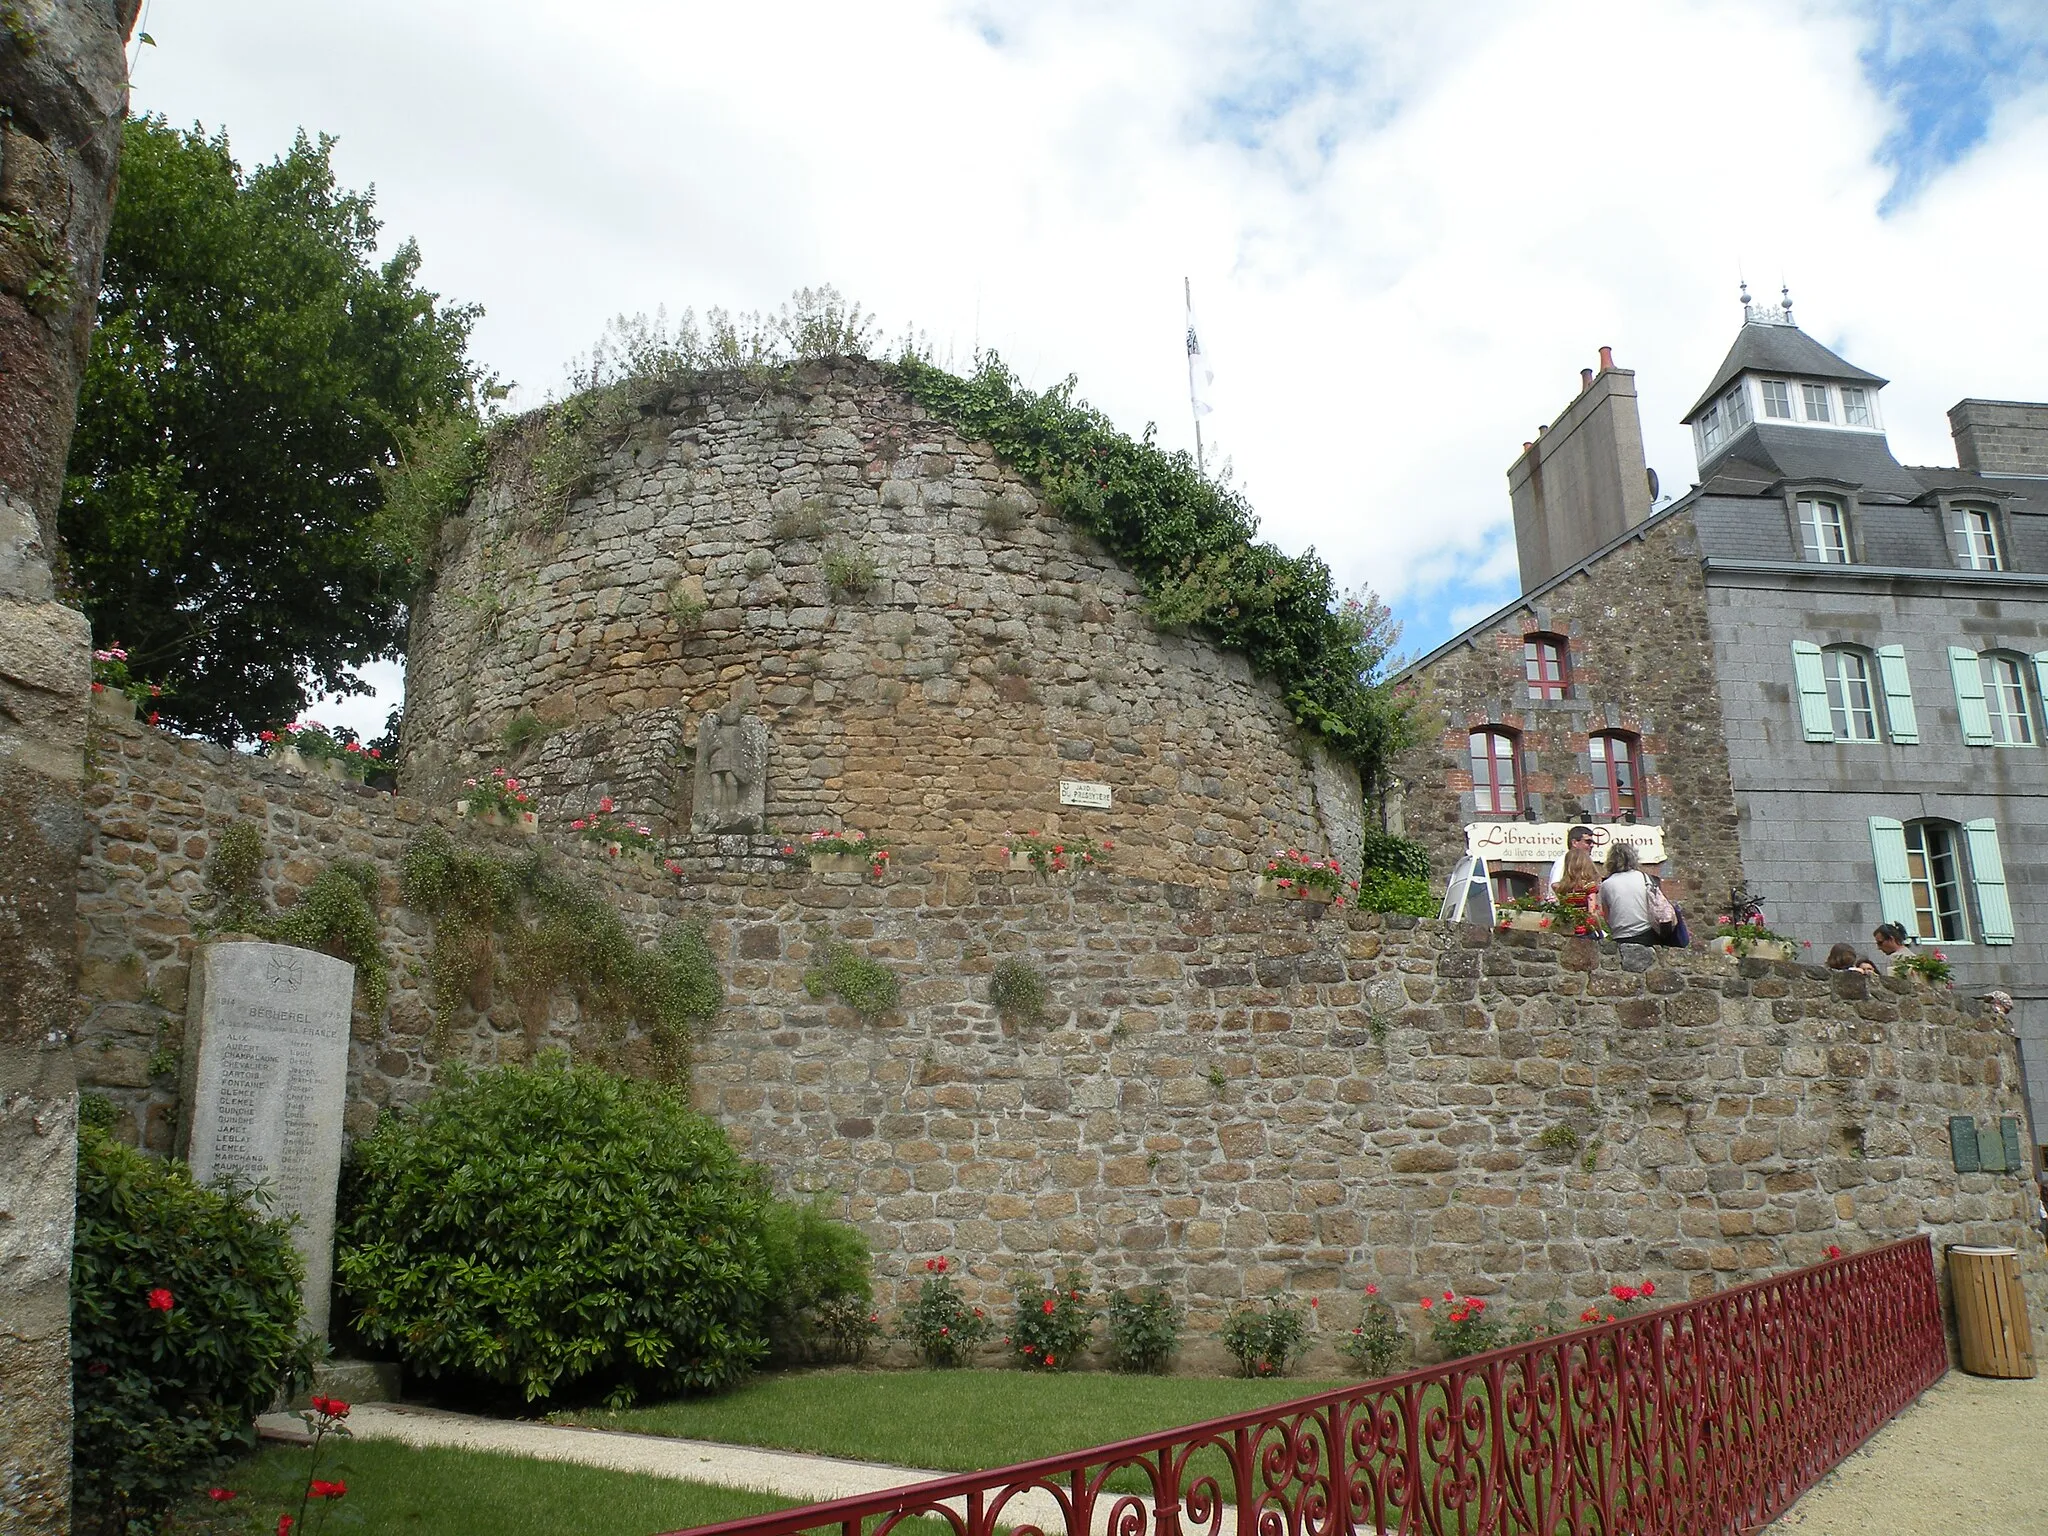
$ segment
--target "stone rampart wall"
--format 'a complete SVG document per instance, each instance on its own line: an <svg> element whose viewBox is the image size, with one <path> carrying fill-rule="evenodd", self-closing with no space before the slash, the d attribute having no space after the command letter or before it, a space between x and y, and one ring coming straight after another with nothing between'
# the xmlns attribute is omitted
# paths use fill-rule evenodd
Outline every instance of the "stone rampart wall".
<svg viewBox="0 0 2048 1536"><path fill-rule="evenodd" d="M509 762L551 808L578 815L606 794L670 832L688 827L689 763L701 717L740 692L769 725L767 818L788 832L837 825L872 831L940 869L982 866L1005 833L1050 830L1116 841L1126 870L1219 887L1279 846L1336 854L1355 872L1363 812L1357 778L1296 726L1272 682L1254 677L1242 657L1151 625L1135 577L1052 511L990 452L928 419L870 365L815 366L769 388L724 381L676 397L603 462L591 491L553 520L540 514L527 443L503 451L467 517L452 524L434 587L416 606L407 681L407 782L435 799L453 799L463 778ZM1062 779L1109 784L1115 801L1108 811L1060 805ZM833 588L827 569L843 556L872 561L876 581L863 593ZM545 733L515 756L502 748L503 729L526 710Z"/></svg>
<svg viewBox="0 0 2048 1536"><path fill-rule="evenodd" d="M1322 1297L1321 1327L1348 1327L1366 1282L1396 1301L1452 1286L1512 1302L1578 1307L1617 1281L1650 1278L1675 1297L1910 1233L2020 1246L2037 1306L2048 1291L2025 1178L1952 1171L1947 1117L2023 1114L2013 1040L1968 1002L1914 983L1777 964L1419 924L1110 873L1060 883L994 870L937 873L913 860L882 884L852 875L700 873L678 882L650 861L612 863L569 849L644 933L678 917L704 922L728 987L728 1008L695 1048L694 1094L790 1192L825 1191L874 1241L884 1296L907 1296L929 1255L951 1254L975 1294L999 1306L1019 1273L1078 1266L1098 1285L1163 1283L1188 1300L1199 1339L1234 1301L1278 1288ZM380 863L394 991L384 1019L357 1018L347 1125L360 1135L380 1105L424 1092L439 1065L422 995L426 920L397 905L396 856L429 816L417 803L334 786L128 726L102 727L81 907L89 1013L80 1037L80 1078L132 1107L137 1135L164 1146L176 1071L150 1072L149 1052L174 1041L205 852L236 818L266 828L269 883L287 901L332 850ZM849 944L902 976L902 1008L873 1023L802 985L826 940ZM1042 1025L1003 1021L987 1001L992 966L1012 955L1041 968L1052 1004ZM460 1021L445 1050L480 1062L516 1058L533 1044L510 1005ZM577 1046L584 1037L565 997L539 1038Z"/></svg>

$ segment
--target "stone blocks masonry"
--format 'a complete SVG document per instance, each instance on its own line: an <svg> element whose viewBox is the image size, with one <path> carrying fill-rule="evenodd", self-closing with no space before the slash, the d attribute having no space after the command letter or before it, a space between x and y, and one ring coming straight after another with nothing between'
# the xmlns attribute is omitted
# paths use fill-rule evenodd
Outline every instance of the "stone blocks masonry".
<svg viewBox="0 0 2048 1536"><path fill-rule="evenodd" d="M1162 1283L1191 1307L1190 1343L1200 1347L1232 1304L1277 1289L1322 1297L1321 1327L1347 1327L1368 1280L1397 1302L1445 1287L1575 1310L1615 1281L1650 1277L1675 1297L1925 1229L1936 1241L2017 1244L2035 1306L2048 1302L2048 1270L2025 1230L2034 1197L2025 1177L1953 1171L1947 1117L2022 1115L2014 1041L1972 1002L1913 981L1455 927L1251 900L1248 880L1229 886L1108 872L1061 884L994 869L947 869L912 856L882 884L862 876L694 871L679 881L651 860L606 860L566 842L558 853L601 887L646 937L677 918L704 922L728 988L728 1007L694 1044L694 1095L790 1193L821 1192L870 1236L884 1299L908 1297L928 1255L953 1254L975 1296L1001 1306L1019 1277L1077 1265L1098 1286ZM236 819L265 830L267 888L289 900L333 854L372 859L384 873L384 934L395 985L384 1015L353 1020L347 1127L360 1136L381 1107L425 1094L447 1060L519 1060L540 1044L601 1048L563 994L538 1033L497 997L435 1042L423 996L428 920L399 906L396 860L409 837L446 813L121 724L101 724L80 906L87 1014L76 1051L80 1080L126 1107L128 1133L162 1147L173 1112L176 1037L206 854ZM873 1023L805 993L801 979L827 940L850 944L903 978L901 1010ZM1013 954L1043 969L1053 1006L1043 1025L1013 1026L986 1001L988 972Z"/></svg>

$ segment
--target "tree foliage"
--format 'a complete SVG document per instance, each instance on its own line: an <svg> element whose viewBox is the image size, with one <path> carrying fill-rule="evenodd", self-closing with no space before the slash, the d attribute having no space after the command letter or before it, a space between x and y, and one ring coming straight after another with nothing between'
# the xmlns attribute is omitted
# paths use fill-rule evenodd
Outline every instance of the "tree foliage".
<svg viewBox="0 0 2048 1536"><path fill-rule="evenodd" d="M144 118L126 124L121 179L61 516L73 577L101 642L120 640L138 674L174 685L162 712L171 723L226 742L297 715L313 681L324 693L363 691L351 669L402 649L414 550L383 535L379 473L398 462L401 444L469 411L481 384L465 352L477 308L446 304L416 284L421 254L408 240L379 265L372 195L336 187L329 138L300 139L278 160L245 174L226 139Z"/></svg>

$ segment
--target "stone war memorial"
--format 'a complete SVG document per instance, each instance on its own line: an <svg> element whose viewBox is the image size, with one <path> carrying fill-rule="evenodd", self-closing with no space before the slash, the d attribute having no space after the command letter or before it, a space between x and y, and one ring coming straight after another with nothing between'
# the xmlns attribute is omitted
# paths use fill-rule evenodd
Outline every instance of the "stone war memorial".
<svg viewBox="0 0 2048 1536"><path fill-rule="evenodd" d="M180 1143L196 1179L254 1185L266 1209L293 1218L295 1243L306 1266L306 1326L317 1335L327 1333L336 1189L342 1153L342 1107L346 1099L347 1055L356 968L344 961L296 946L243 942L205 944L197 950L189 995L185 1054L188 1074L181 1091L181 1110L190 1120Z"/></svg>
<svg viewBox="0 0 2048 1536"><path fill-rule="evenodd" d="M79 886L81 1086L111 1103L123 1139L259 1185L299 1222L310 1326L323 1329L343 1150L470 1068L569 1058L680 1085L786 1199L818 1200L871 1246L877 1316L902 1317L946 1257L964 1303L1007 1315L1025 1286L1072 1271L1098 1295L1156 1288L1185 1319L1175 1370L1227 1370L1226 1324L1278 1303L1313 1316L1304 1371L1347 1371L1338 1347L1382 1305L1400 1308L1433 1370L1422 1303L1449 1291L1565 1327L1626 1286L1679 1307L1762 1306L1793 1270L1873 1308L1921 1269L1885 1391L1859 1396L1853 1444L1933 1377L1945 1348L1929 1253L1951 1244L2018 1247L2020 1282L2037 1310L2048 1290L2025 1171L1956 1154L1964 1121L1991 1147L2026 1111L2013 1039L1992 1009L1921 979L1434 920L1372 907L1388 806L1271 676L1197 626L1163 622L1146 582L985 441L952 426L901 369L837 358L754 379L708 374L672 381L591 434L588 473L550 482L541 417L497 433L468 503L440 527L434 574L411 612L404 756L396 795L100 717ZM701 939L721 1000L685 1027L614 1004L464 903L493 880L654 951L678 931ZM251 908L287 917L344 865L370 908L374 944L343 959L283 944L209 940L225 847L251 830ZM1542 1332L1526 1369L1556 1372L1574 1334ZM478 811L507 782L538 823ZM1700 856L1666 830L1672 860Z"/></svg>

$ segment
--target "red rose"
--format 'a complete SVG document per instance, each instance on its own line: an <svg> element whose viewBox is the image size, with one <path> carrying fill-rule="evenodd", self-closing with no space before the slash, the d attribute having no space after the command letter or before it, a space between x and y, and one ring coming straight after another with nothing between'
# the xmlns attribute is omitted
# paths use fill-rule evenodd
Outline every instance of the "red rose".
<svg viewBox="0 0 2048 1536"><path fill-rule="evenodd" d="M1044 1358L1044 1362L1047 1366L1051 1366L1055 1364L1055 1357L1049 1353Z"/></svg>
<svg viewBox="0 0 2048 1536"><path fill-rule="evenodd" d="M147 1296L147 1304L150 1309L166 1313L174 1307L174 1298L172 1292L166 1288L159 1287L151 1289Z"/></svg>
<svg viewBox="0 0 2048 1536"><path fill-rule="evenodd" d="M1042 1312L1047 1315L1053 1314L1055 1310L1056 1304L1053 1299L1047 1298L1042 1304Z"/></svg>

